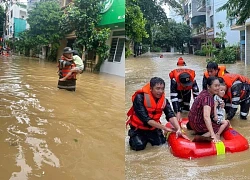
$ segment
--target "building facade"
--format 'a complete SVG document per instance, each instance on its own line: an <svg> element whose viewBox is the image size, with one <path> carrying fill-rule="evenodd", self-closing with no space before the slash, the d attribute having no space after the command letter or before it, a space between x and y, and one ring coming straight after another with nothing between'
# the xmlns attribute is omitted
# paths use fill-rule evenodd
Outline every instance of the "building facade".
<svg viewBox="0 0 250 180"><path fill-rule="evenodd" d="M247 19L244 25L236 25L236 19L234 20L232 25L231 28L234 31L236 31L240 33L240 52L241 60L243 60L247 66L248 65L250 64L250 18L248 19Z"/></svg>
<svg viewBox="0 0 250 180"><path fill-rule="evenodd" d="M27 19L27 6L24 4L19 1L21 0L18 0L14 1L9 1L7 4L6 20L5 23L6 23L5 27L4 40L12 40L19 37L19 33L25 31L27 28L28 27L26 19Z"/></svg>
<svg viewBox="0 0 250 180"><path fill-rule="evenodd" d="M191 48L189 51L189 53L194 53L196 50L201 49L202 42L203 44L205 40L205 34L203 28L206 22L206 16L205 7L206 5L198 0L186 0L183 6L184 10L184 22L192 28L192 40L190 44Z"/></svg>
<svg viewBox="0 0 250 180"><path fill-rule="evenodd" d="M102 19L100 23L100 27L108 27L112 30L111 31L110 37L107 43L110 47L109 58L105 61L101 67L100 71L103 72L120 76L125 77L125 0L106 0L105 2L106 4L104 10L100 13L102 13Z"/></svg>
<svg viewBox="0 0 250 180"><path fill-rule="evenodd" d="M232 23L233 25L234 19L232 19L228 21L226 18L227 16L226 11L224 11L216 12L216 10L227 2L229 0L221 0L218 2L214 0L206 0L206 27L208 28L207 33L207 37L210 39L214 40L215 37L216 39L216 34L220 32L220 29L217 27L218 23L218 22L222 22L225 26L224 25L223 31L225 31L226 35L227 44L230 45L238 45L238 44L240 41L240 33L236 31L232 31L231 28Z"/></svg>
<svg viewBox="0 0 250 180"><path fill-rule="evenodd" d="M240 32L234 31L231 30L231 26L236 20L232 19L228 21L226 17L227 17L226 11L222 11L218 12L216 10L227 2L227 0L222 0L218 1L212 0L187 0L184 6L184 10L185 14L184 19L187 24L192 28L192 38L191 45L193 54L196 50L200 50L202 45L203 45L209 40L216 44L214 41L220 31L218 27L218 22L224 23L224 28L222 29L226 34L227 45L238 45L240 42Z"/></svg>

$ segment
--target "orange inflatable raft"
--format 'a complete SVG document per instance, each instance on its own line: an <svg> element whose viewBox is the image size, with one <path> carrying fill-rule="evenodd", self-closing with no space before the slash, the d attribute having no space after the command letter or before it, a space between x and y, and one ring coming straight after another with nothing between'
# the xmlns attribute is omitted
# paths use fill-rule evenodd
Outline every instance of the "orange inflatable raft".
<svg viewBox="0 0 250 180"><path fill-rule="evenodd" d="M167 138L168 143L170 147L172 154L177 157L190 159L194 158L198 158L207 156L224 154L228 152L232 153L247 150L249 147L248 140L239 133L237 131L230 127L229 129L225 131L222 135L223 139L222 141L218 143L208 142L193 142L189 140L185 139L181 137L177 138L176 137L175 133L170 133ZM187 124L188 120L187 118L183 118L181 122L182 126L183 125ZM171 128L173 126L169 123L167 123L166 126Z"/></svg>

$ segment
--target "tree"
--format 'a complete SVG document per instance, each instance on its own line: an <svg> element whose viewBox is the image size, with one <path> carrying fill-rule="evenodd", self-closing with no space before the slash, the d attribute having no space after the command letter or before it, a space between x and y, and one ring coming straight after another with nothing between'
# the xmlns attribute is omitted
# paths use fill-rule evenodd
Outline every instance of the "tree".
<svg viewBox="0 0 250 180"><path fill-rule="evenodd" d="M94 67L96 71L99 71L102 63L107 58L108 52L107 52L109 48L106 44L106 40L108 39L110 34L110 30L106 28L98 28L98 24L100 21L101 17L100 13L103 6L100 0L76 0L66 8L66 12L63 16L63 20L61 26L65 32L69 32L75 29L76 39L76 46L81 50L83 50L84 54L84 59L87 59L87 53L85 52L92 51L100 56L99 57L98 66Z"/></svg>
<svg viewBox="0 0 250 180"><path fill-rule="evenodd" d="M25 53L27 56L30 48L38 54L38 52L42 46L46 46L48 51L50 46L50 50L47 57L50 60L56 61L57 54L57 50L59 46L59 41L64 35L59 26L59 22L61 21L63 12L61 10L59 3L56 1L41 1L43 2L36 3L34 8L33 8L28 12L29 14L27 21L31 28L20 34L19 40L15 44L17 49L21 50L25 49ZM23 48L19 46L25 46Z"/></svg>
<svg viewBox="0 0 250 180"><path fill-rule="evenodd" d="M141 11L143 14L143 16L146 20L145 30L149 36L148 38L143 38L143 43L146 44L150 44L152 47L153 43L153 29L155 25L162 25L166 24L168 20L165 12L161 5L157 2L159 1L151 0L129 0L133 6L137 6L136 5L140 7ZM126 6L127 8L127 5Z"/></svg>
<svg viewBox="0 0 250 180"><path fill-rule="evenodd" d="M141 42L143 37L147 38L148 36L147 32L145 30L146 19L144 18L139 6L134 5L132 6L126 6L126 21L125 23L126 35L129 39L134 41L135 42Z"/></svg>
<svg viewBox="0 0 250 180"><path fill-rule="evenodd" d="M245 23L245 22L250 16L250 1L248 0L228 0L225 4L216 10L217 12L221 11L226 10L228 19L237 17L238 18L236 24L240 25Z"/></svg>
<svg viewBox="0 0 250 180"><path fill-rule="evenodd" d="M216 35L217 37L215 38L215 42L219 43L222 48L224 49L225 48L225 44L229 41L226 40L226 33L227 32L223 31L224 26L225 26L222 22L218 22L217 27L219 30L220 28L220 33L219 31Z"/></svg>
<svg viewBox="0 0 250 180"><path fill-rule="evenodd" d="M36 4L35 7L28 12L29 14L27 21L30 26L29 34L35 38L37 45L43 46L47 46L48 48L49 44L51 44L51 48L56 50L59 46L59 42L60 38L64 35L62 31L60 30L59 23L61 21L63 13L61 10L60 5L57 1L44 1L46 2L41 2ZM53 51L54 53L51 58L57 59L56 58L57 52Z"/></svg>
<svg viewBox="0 0 250 180"><path fill-rule="evenodd" d="M0 4L0 38L3 34L3 31L5 19L5 12L2 6Z"/></svg>
<svg viewBox="0 0 250 180"><path fill-rule="evenodd" d="M191 38L191 28L187 25L183 23L177 23L174 21L169 21L168 24L159 28L155 38L154 45L162 47L171 47L169 46L175 47L180 51L183 53L184 53L184 49L183 44L188 43L190 43L189 42Z"/></svg>

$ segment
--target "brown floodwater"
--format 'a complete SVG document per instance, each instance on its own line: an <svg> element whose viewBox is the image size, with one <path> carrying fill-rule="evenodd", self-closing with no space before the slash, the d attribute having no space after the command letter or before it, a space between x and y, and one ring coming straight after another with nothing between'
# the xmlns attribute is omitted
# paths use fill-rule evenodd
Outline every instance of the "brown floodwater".
<svg viewBox="0 0 250 180"><path fill-rule="evenodd" d="M57 81L58 79L56 63L48 62L39 59L19 57L15 56L9 57L0 56L0 141L1 145L0 156L0 180L28 180L43 179L50 180L54 179L67 180L71 180L124 179L124 124L125 93L124 78L101 73L97 74L85 72L77 76L76 92L72 92L57 89Z"/></svg>
<svg viewBox="0 0 250 180"><path fill-rule="evenodd" d="M250 151L248 150L242 152L225 154L225 155L205 157L197 159L188 160L175 157L170 153L170 150L167 144L160 146L154 146L148 145L145 150L137 152L130 150L128 142L127 130L126 129L125 140L125 176L127 180L136 179L180 180L197 179L235 179L239 180L244 179L250 179L250 173L249 169L250 159ZM157 76L162 77L166 83L166 89L165 89L167 98L170 99L170 86L169 72L177 67L176 65L178 57L182 56L187 64L186 68L190 68L196 71L196 78L200 91L202 88L202 80L206 65L206 58L192 55L181 55L177 54L163 53L163 58L160 58L160 53L149 53L140 57L139 57L126 60L125 101L125 110L127 111L131 105L131 97L134 92L148 82L152 77ZM237 114L231 122L233 127L250 141L250 117L245 121L239 119L239 114ZM233 73L238 73L250 77L250 66L245 66L243 62L239 61L235 64L226 64L227 70ZM162 122L166 123L163 118L162 116Z"/></svg>

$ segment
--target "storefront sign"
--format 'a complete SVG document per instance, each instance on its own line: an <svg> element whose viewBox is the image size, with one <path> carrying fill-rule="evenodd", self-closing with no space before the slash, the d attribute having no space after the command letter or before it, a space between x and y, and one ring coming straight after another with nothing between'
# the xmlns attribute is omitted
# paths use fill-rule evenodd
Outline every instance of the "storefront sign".
<svg viewBox="0 0 250 180"><path fill-rule="evenodd" d="M103 0L102 5L105 7L101 10L101 14L102 14L108 11L112 5L114 0Z"/></svg>
<svg viewBox="0 0 250 180"><path fill-rule="evenodd" d="M104 0L102 1L104 9L101 12L102 18L100 24L99 22L99 26L104 26L113 27L114 25L119 27L121 28L125 26L125 0Z"/></svg>

